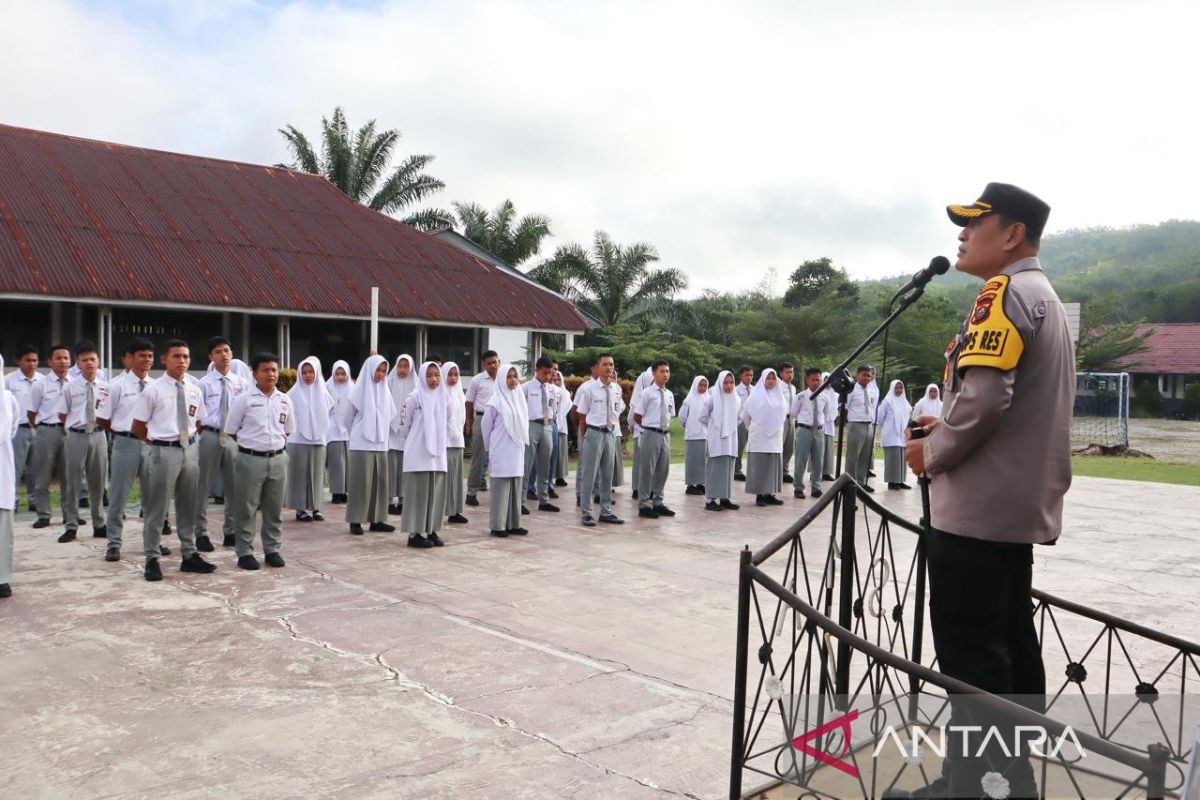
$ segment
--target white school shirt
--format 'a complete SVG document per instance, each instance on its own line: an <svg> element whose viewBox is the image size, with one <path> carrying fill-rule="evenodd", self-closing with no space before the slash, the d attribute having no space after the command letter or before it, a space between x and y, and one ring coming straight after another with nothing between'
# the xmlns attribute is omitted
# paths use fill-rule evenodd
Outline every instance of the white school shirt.
<svg viewBox="0 0 1200 800"><path fill-rule="evenodd" d="M28 378L18 369L4 377L8 391L17 399L20 410L20 423L28 424L27 413L30 409L30 398L33 385L43 376L35 371L33 378Z"/></svg>
<svg viewBox="0 0 1200 800"><path fill-rule="evenodd" d="M753 383L746 385L738 381L735 385L735 391L737 394L743 407L748 399L753 388ZM740 410L739 412L739 425L744 427L744 423L741 421Z"/></svg>
<svg viewBox="0 0 1200 800"><path fill-rule="evenodd" d="M447 412L447 448L465 448L465 400L456 400L447 386L448 407Z"/></svg>
<svg viewBox="0 0 1200 800"><path fill-rule="evenodd" d="M705 396L705 400L699 415L702 422L707 426L706 445L706 456L710 458L722 456L736 457L738 449L738 437L735 429L728 437L720 437L720 422L713 419L715 404L716 392L710 389ZM740 410L738 417L740 423Z"/></svg>
<svg viewBox="0 0 1200 800"><path fill-rule="evenodd" d="M62 389L72 379L68 376L61 378L52 372L42 376L31 388L29 411L36 413L36 424L59 424L58 409L59 396ZM28 419L26 414L24 421Z"/></svg>
<svg viewBox="0 0 1200 800"><path fill-rule="evenodd" d="M615 379L610 382L607 387L598 379L591 379L577 388L574 400L574 406L578 414L584 417L586 425L602 428L609 428L615 431L619 425L619 418L625 407L620 386Z"/></svg>
<svg viewBox="0 0 1200 800"><path fill-rule="evenodd" d="M824 410L824 432L827 436L831 436L835 434L838 409L838 398L835 392L831 389L827 387L821 394L821 400Z"/></svg>
<svg viewBox="0 0 1200 800"><path fill-rule="evenodd" d="M485 408L483 419L480 424L483 437L486 443L489 474L494 478L505 478L524 477L525 452L526 446L512 438L509 434L501 414L495 407L490 405Z"/></svg>
<svg viewBox="0 0 1200 800"><path fill-rule="evenodd" d="M15 457L13 451L13 438L17 432L19 423L28 421L16 396L10 393L7 398L10 408L11 423L9 430L0 431L0 509L14 510L16 502L16 482Z"/></svg>
<svg viewBox="0 0 1200 800"><path fill-rule="evenodd" d="M823 397L818 397L815 410L812 398L812 391L807 388L797 394L791 405L791 415L795 423L811 429L814 424L814 413L815 415L815 424L823 429L826 424L825 408L826 404Z"/></svg>
<svg viewBox="0 0 1200 800"><path fill-rule="evenodd" d="M881 434L881 447L904 447L906 443L902 432L897 433L891 422L891 417L893 413L893 408L891 404L884 404L879 407L877 425Z"/></svg>
<svg viewBox="0 0 1200 800"><path fill-rule="evenodd" d="M794 385L790 383L785 383L780 379L781 390L785 403L785 407L788 409L785 420L785 428L793 421L792 408L797 393Z"/></svg>
<svg viewBox="0 0 1200 800"><path fill-rule="evenodd" d="M847 399L847 422L873 422L876 405L871 397L869 388L865 388L856 381Z"/></svg>
<svg viewBox="0 0 1200 800"><path fill-rule="evenodd" d="M145 379L139 379L133 372L126 372L109 383L109 394L106 402L99 407L96 414L97 418L108 420L111 428L114 432L127 433L131 431L133 416L138 397L153 380L148 373ZM139 385L139 380L144 380L144 385Z"/></svg>
<svg viewBox="0 0 1200 800"><path fill-rule="evenodd" d="M353 404L347 400L343 420L349 432L347 450L371 452L386 452L389 448L391 438L396 434L390 430L388 437L378 442L368 439L363 432L367 420ZM385 398L386 402L393 403L390 391Z"/></svg>
<svg viewBox="0 0 1200 800"><path fill-rule="evenodd" d="M228 402L230 407L237 396L244 392L247 387L246 381L241 377L235 374L231 365L227 374L223 376L215 369L205 374L199 381L204 397L204 412L202 418L202 424L207 427L220 430L221 426L220 413L220 400L222 389L222 377L228 382Z"/></svg>
<svg viewBox="0 0 1200 800"><path fill-rule="evenodd" d="M81 377L67 383L59 394L58 408L57 413L65 416L64 424L67 429L86 427L87 400L87 390L89 382ZM93 411L96 412L109 397L109 385L98 378L92 382L93 392Z"/></svg>
<svg viewBox="0 0 1200 800"><path fill-rule="evenodd" d="M484 371L473 376L465 391L465 401L473 404L475 416L481 415L495 393L497 389L496 381Z"/></svg>
<svg viewBox="0 0 1200 800"><path fill-rule="evenodd" d="M326 437L328 443L339 442L348 442L350 437L350 431L346 423L346 411L349 404L349 395L353 388L351 384L348 391L335 396L332 391L333 405L330 411L330 419Z"/></svg>
<svg viewBox="0 0 1200 800"><path fill-rule="evenodd" d="M572 405L572 398L570 393L565 387L559 387L554 384L550 384L556 391L557 395L555 405L555 421L560 435L566 435L569 425L568 415Z"/></svg>
<svg viewBox="0 0 1200 800"><path fill-rule="evenodd" d="M750 453L774 453L783 454L783 430L782 426L775 430L763 430L762 425L756 425L753 419L744 406L741 410L741 417L745 421L748 432L746 450Z"/></svg>
<svg viewBox="0 0 1200 800"><path fill-rule="evenodd" d="M702 418L702 409L709 399L711 388L708 392L699 396L700 400L694 406L684 403L679 410L679 418L684 430L684 440L702 440L707 438L708 426L707 421Z"/></svg>
<svg viewBox="0 0 1200 800"><path fill-rule="evenodd" d="M134 420L145 422L147 426L147 438L152 441L180 441L181 432L190 438L196 435L196 424L202 409L203 397L197 381L176 381L166 374L152 382L138 398L133 415ZM177 416L177 399L180 382L183 386L188 428L185 432L179 431Z"/></svg>
<svg viewBox="0 0 1200 800"><path fill-rule="evenodd" d="M405 442L403 472L447 472L447 453L445 447L434 453L430 453L425 443L425 433L422 427L425 423L424 405L427 396L418 390L409 395L405 402L406 429L409 433L409 439ZM444 398L444 394L433 393L432 397L440 397ZM447 418L450 416L447 409Z"/></svg>
<svg viewBox="0 0 1200 800"><path fill-rule="evenodd" d="M262 452L271 452L285 449L288 439L295 431L294 405L290 397L276 388L268 397L256 385L231 401L224 428L226 434L236 436L239 447Z"/></svg>
<svg viewBox="0 0 1200 800"><path fill-rule="evenodd" d="M631 408L632 413L641 415L642 419L640 424L642 428L670 431L670 418L675 416L675 400L673 394L665 387L660 388L655 383L640 392L637 399L633 401ZM662 428L662 410L665 403L668 424L666 428Z"/></svg>
<svg viewBox="0 0 1200 800"><path fill-rule="evenodd" d="M557 400L557 387L548 381L544 385L535 378L520 386L525 395L528 408L528 418L532 421L541 420L548 417L552 422L555 417L555 407ZM547 387L546 396L549 407L544 415L542 406L541 393L541 386Z"/></svg>

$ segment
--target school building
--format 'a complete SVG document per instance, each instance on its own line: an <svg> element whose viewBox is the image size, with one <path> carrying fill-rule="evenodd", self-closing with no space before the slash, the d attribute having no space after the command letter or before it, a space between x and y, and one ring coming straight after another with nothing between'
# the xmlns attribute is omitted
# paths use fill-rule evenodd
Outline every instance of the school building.
<svg viewBox="0 0 1200 800"><path fill-rule="evenodd" d="M564 335L568 346L590 323L570 302L512 269L357 204L320 176L282 168L179 154L0 125L0 298L3 302L0 349L10 362L16 346L95 340L105 367L119 367L122 347L130 337L183 338L193 349L193 370L205 369L205 342L218 333L229 338L240 358L262 350L277 352L292 367L307 355L318 355L327 372L333 361L343 357L356 369L369 352L370 287L379 287L379 352L391 358L405 351L419 360L434 352L474 373L480 352L496 348L504 360L533 360L546 334Z"/></svg>

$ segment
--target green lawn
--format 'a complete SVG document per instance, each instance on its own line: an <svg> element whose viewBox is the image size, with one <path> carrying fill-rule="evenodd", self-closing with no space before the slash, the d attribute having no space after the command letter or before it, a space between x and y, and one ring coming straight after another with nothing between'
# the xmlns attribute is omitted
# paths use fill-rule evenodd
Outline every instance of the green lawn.
<svg viewBox="0 0 1200 800"><path fill-rule="evenodd" d="M1096 477L1155 482L1195 486L1200 486L1200 463L1174 463L1145 458L1133 458L1109 456L1077 456L1072 459L1073 474L1079 476Z"/></svg>

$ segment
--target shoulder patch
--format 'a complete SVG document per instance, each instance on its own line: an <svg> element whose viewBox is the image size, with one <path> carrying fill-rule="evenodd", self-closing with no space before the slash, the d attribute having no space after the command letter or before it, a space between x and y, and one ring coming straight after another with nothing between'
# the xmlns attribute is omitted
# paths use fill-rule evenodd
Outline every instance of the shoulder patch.
<svg viewBox="0 0 1200 800"><path fill-rule="evenodd" d="M988 281L980 292L970 315L955 367L960 371L966 368L980 366L1008 371L1016 367L1023 352L1023 341L1016 327L1006 314L1004 307L1005 296L1010 276L1000 275Z"/></svg>

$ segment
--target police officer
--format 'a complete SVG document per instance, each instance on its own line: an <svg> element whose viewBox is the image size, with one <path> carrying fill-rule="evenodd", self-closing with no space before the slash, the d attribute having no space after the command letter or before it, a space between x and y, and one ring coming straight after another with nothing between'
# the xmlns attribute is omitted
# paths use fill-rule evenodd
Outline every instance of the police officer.
<svg viewBox="0 0 1200 800"><path fill-rule="evenodd" d="M925 544L929 566L931 626L941 672L989 692L1013 697L1039 713L1044 711L1045 677L1030 595L1034 544L1053 544L1061 534L1063 498L1071 482L1070 430L1075 389L1073 346L1063 306L1037 260L1040 239L1050 211L1046 202L1015 186L991 182L974 204L948 206L949 218L960 227L957 269L985 281L974 305L946 354L943 418L921 417L917 421L928 435L908 441L905 457L913 471L931 476L931 534ZM983 772L999 771L1010 784L1010 797L1037 797L1033 771L1026 756L1004 759L948 758L938 781L913 796L980 797ZM951 725L980 724L966 720L965 697L953 702ZM977 753L978 742L972 741L966 752ZM947 754L964 752L956 743Z"/></svg>

